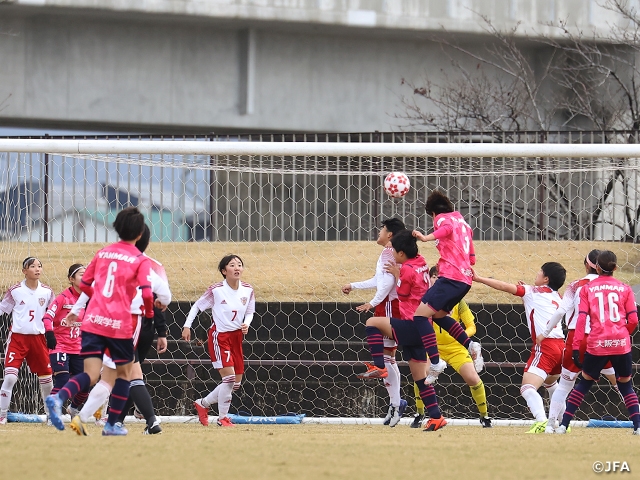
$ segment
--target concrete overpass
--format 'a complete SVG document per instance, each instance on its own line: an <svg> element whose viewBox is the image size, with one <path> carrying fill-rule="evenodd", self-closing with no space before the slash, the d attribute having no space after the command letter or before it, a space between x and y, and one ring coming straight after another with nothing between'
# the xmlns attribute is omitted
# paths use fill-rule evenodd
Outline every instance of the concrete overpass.
<svg viewBox="0 0 640 480"><path fill-rule="evenodd" d="M487 39L476 13L487 15L498 27L507 28L522 20L524 33L554 32L542 24L564 18L581 29L607 32L609 22L619 21L594 0L25 0L0 0L0 125L34 127L167 132L284 131L355 131L398 130L403 123L393 116L402 112L400 96L408 91L401 84L402 78L418 81L427 71L436 72L449 64L428 37L444 29L465 34L471 44Z"/></svg>

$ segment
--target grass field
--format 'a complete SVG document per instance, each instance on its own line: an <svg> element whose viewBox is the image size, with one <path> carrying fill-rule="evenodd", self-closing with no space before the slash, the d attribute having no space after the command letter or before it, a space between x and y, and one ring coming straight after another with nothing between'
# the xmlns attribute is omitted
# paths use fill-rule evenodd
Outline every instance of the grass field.
<svg viewBox="0 0 640 480"><path fill-rule="evenodd" d="M165 265L175 300L193 301L199 297L211 283L220 279L216 267L221 257L228 253L239 254L245 262L245 279L255 287L257 301L364 302L371 298L371 292L355 291L347 297L339 289L345 283L372 278L381 248L372 242L294 242L212 243L152 243L147 252ZM609 249L617 253L620 269L616 276L632 285L640 283L640 245L616 242L476 242L477 270L479 274L514 282L521 280L531 283L542 263L549 261L559 261L568 270L568 281L584 275L582 262L585 254L593 248ZM21 279L20 262L29 255L39 256L44 264L44 279L57 293L65 287L67 269L72 263L87 263L103 244L65 243L30 244L0 241L0 289L3 293L9 286ZM512 296L496 292L482 285L475 285L467 296L469 303L512 303L520 300ZM420 245L422 253L431 266L437 261L438 254L433 242Z"/></svg>
<svg viewBox="0 0 640 480"><path fill-rule="evenodd" d="M167 424L162 435L140 436L141 424L132 425L128 437L102 438L98 427L90 427L90 437L79 437L70 431L60 432L51 427L29 424L11 424L0 428L0 450L4 453L0 473L1 479L143 479L335 479L414 478L487 480L492 479L540 480L547 479L577 480L597 477L591 468L596 461L627 461L632 474L616 473L624 478L637 478L640 471L640 459L637 455L640 437L631 436L629 429L595 429L577 428L567 435L528 435L523 427L495 427L489 430L476 427L449 426L440 431L431 433L401 425L393 429L379 425L246 425L225 429L189 424Z"/></svg>

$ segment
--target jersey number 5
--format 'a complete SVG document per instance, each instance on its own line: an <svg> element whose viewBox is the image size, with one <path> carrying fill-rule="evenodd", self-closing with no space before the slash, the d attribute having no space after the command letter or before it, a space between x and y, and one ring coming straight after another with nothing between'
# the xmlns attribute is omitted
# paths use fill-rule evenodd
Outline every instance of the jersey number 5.
<svg viewBox="0 0 640 480"><path fill-rule="evenodd" d="M117 269L117 262L111 262L108 267L107 271L106 280L102 291L103 297L110 298L113 294L115 283L115 273Z"/></svg>
<svg viewBox="0 0 640 480"><path fill-rule="evenodd" d="M617 302L619 298L617 293L613 292L609 292L607 296L608 309L609 313L609 320L614 323L620 321L620 316L618 307ZM599 313L600 323L605 323L605 317L604 292L598 292L594 294L598 300L599 306Z"/></svg>

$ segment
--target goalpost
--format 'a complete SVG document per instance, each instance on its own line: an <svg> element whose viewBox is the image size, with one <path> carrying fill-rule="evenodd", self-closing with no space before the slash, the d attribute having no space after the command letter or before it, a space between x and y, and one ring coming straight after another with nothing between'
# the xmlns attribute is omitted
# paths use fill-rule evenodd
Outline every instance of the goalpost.
<svg viewBox="0 0 640 480"><path fill-rule="evenodd" d="M30 254L43 260L45 280L58 293L66 286L65 271L74 262L87 262L102 244L116 240L110 225L120 207L137 204L145 214L153 233L149 254L165 264L175 300L168 311L169 353L151 358L144 370L159 414L182 422L194 415L191 402L218 381L202 344L178 341L188 308L218 277L215 267L224 253L239 253L246 265L245 279L256 288L259 311L244 345L248 371L241 390L234 396L232 411L268 416L291 412L308 414L306 421L363 423L383 415L388 397L382 385L354 378L369 359L364 332L364 316L352 308L373 298L373 291L354 291L348 298L339 292L343 284L372 277L380 247L374 245L381 220L397 215L410 228L429 231L432 222L424 212L424 200L432 189L443 189L474 229L479 272L508 281L531 281L544 261L560 261L568 271L567 282L583 276L582 259L591 248L607 248L617 253L620 264L619 278L633 285L640 283L640 207L640 144L259 142L226 137L208 141L0 139L0 265L3 291L21 279L20 261ZM483 345L487 368L481 374L487 390L490 416L510 424L528 423L530 416L519 394L520 377L531 346L519 301L476 284L466 298L476 316L477 338ZM444 416L475 425L478 416L467 386L450 368L439 378L436 389ZM611 417L626 419L626 411L616 392L600 381L591 402L585 402L578 413L580 419ZM11 409L29 413L42 413L37 384L23 366ZM401 200L388 197L381 186L385 174L400 170L409 176L413 188ZM402 362L403 396L413 405L407 366ZM425 243L420 250L431 266L437 262L437 249ZM196 337L203 339L210 320L204 312L199 317ZM5 342L9 321L5 316L0 327L0 340Z"/></svg>

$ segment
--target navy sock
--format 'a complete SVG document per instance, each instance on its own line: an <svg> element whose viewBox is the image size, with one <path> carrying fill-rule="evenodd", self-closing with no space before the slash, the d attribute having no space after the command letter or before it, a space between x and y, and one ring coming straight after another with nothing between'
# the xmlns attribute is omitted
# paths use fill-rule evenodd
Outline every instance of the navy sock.
<svg viewBox="0 0 640 480"><path fill-rule="evenodd" d="M54 385L51 394L54 395L58 393L65 385L69 380L70 376L69 372L61 372L53 376L53 383Z"/></svg>
<svg viewBox="0 0 640 480"><path fill-rule="evenodd" d="M420 394L422 400L430 418L440 418L442 415L438 405L436 393L433 385L427 385L424 383L426 378L415 382L418 387Z"/></svg>
<svg viewBox="0 0 640 480"><path fill-rule="evenodd" d="M440 362L435 332L431 323L427 317L419 316L414 316L414 322L422 341L424 347L430 360L434 365Z"/></svg>
<svg viewBox="0 0 640 480"><path fill-rule="evenodd" d="M90 384L90 376L84 372L73 377L62 387L58 393L59 398L61 399L63 403L70 398L71 398L78 394L79 392L88 391Z"/></svg>
<svg viewBox="0 0 640 480"><path fill-rule="evenodd" d="M71 407L76 408L78 408L83 405L86 401L88 397L88 393L86 392L79 392L79 393L75 395L72 399L71 403Z"/></svg>
<svg viewBox="0 0 640 480"><path fill-rule="evenodd" d="M117 378L111 393L108 419L108 423L113 426L118 420L119 416L123 410L129 395L130 386L130 382L121 378Z"/></svg>
<svg viewBox="0 0 640 480"><path fill-rule="evenodd" d="M594 380L588 380L581 378L579 382L572 390L567 398L566 409L562 419L561 425L568 427L570 422L574 417L575 413L584 399L584 397L594 383Z"/></svg>
<svg viewBox="0 0 640 480"><path fill-rule="evenodd" d="M470 341L471 341L465 331L462 327L459 322L448 316L446 316L439 318L433 318L433 322L443 329L447 331L452 337L466 348L468 348Z"/></svg>
<svg viewBox="0 0 640 480"><path fill-rule="evenodd" d="M383 352L384 348L383 343L383 336L379 329L375 327L367 326L365 328L367 340L371 354L374 365L379 368L384 368L384 356Z"/></svg>
<svg viewBox="0 0 640 480"><path fill-rule="evenodd" d="M640 409L637 395L633 389L632 384L632 380L624 383L620 382L617 383L619 391L623 397L624 401L629 413L629 417L633 424L635 429L640 428Z"/></svg>

